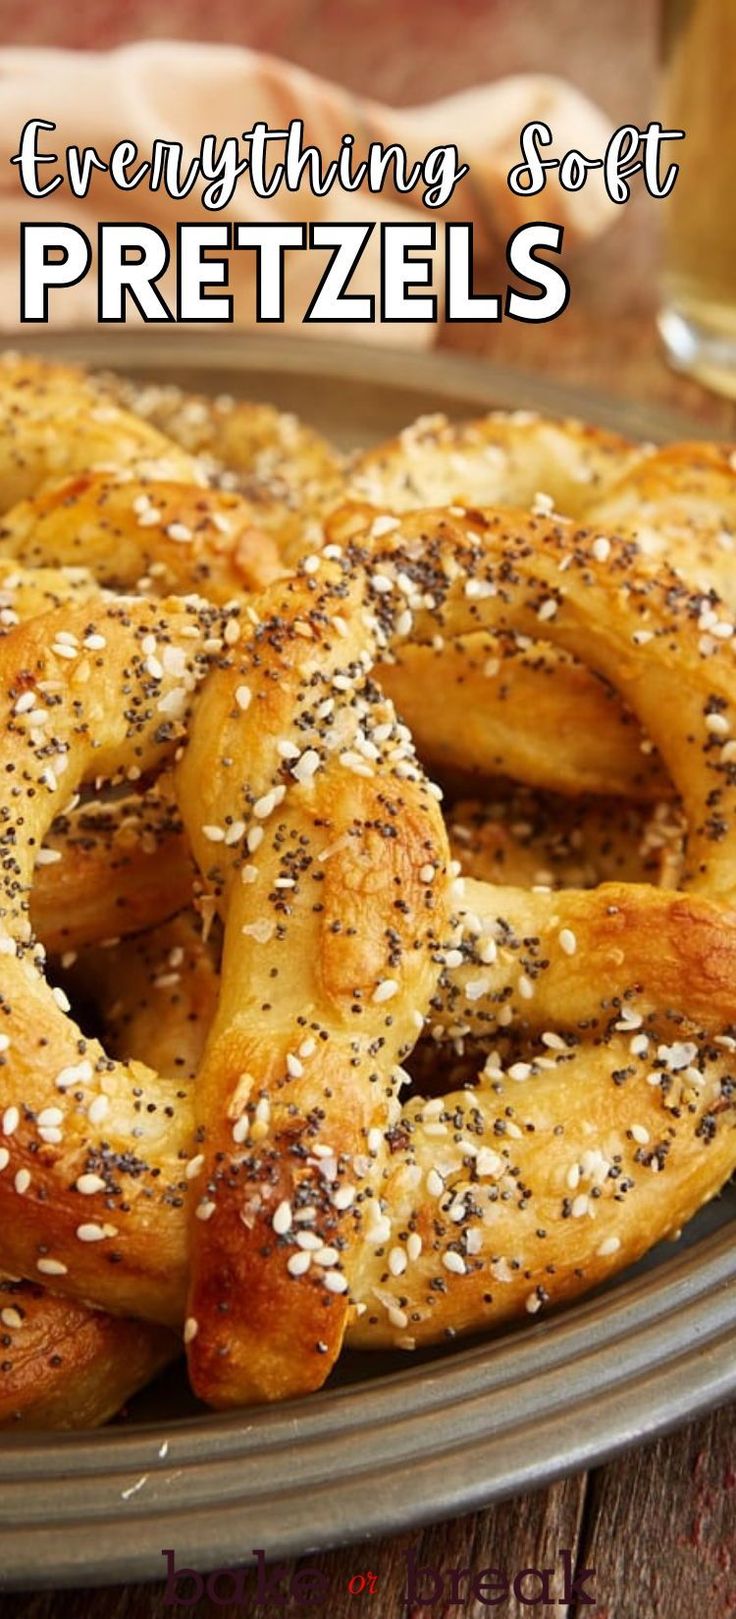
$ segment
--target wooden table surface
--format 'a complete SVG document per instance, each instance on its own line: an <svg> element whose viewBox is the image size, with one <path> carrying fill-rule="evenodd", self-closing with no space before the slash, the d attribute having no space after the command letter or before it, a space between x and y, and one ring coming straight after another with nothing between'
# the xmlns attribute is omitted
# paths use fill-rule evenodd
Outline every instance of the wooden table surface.
<svg viewBox="0 0 736 1619"><path fill-rule="evenodd" d="M553 1581L554 1607L540 1609L570 1619L692 1619L701 1614L736 1616L736 1408L727 1408L598 1469L461 1519L314 1559L329 1576L331 1597L323 1608L255 1607L256 1583L248 1573L245 1604L223 1608L205 1600L193 1610L198 1614L323 1612L336 1619L359 1612L369 1619L476 1619L489 1612L516 1619L531 1610L515 1599L492 1609L476 1601L406 1607L406 1549L437 1569L551 1567L561 1549L570 1549L579 1567L593 1568L594 1606L565 1602L559 1572ZM4 0L5 41L30 44L109 45L142 36L227 39L270 50L396 103L429 98L508 71L530 68L567 73L621 121L655 116L655 5L646 0L627 11L618 0L601 0L595 9L584 0L455 0L406 0L396 7L379 0L255 0L246 7L229 0L178 0L157 9L145 0L82 0L72 7ZM714 436L736 437L736 407L670 372L662 356L655 332L657 205L641 196L622 212L612 233L571 260L572 299L565 316L539 329L508 322L499 327L460 327L440 337L447 346L647 402L671 404L712 425ZM55 1595L29 1593L0 1599L0 1619L135 1619L168 1614L160 1585L130 1587ZM346 1589L352 1576L370 1570L377 1575L376 1595L357 1597Z"/></svg>

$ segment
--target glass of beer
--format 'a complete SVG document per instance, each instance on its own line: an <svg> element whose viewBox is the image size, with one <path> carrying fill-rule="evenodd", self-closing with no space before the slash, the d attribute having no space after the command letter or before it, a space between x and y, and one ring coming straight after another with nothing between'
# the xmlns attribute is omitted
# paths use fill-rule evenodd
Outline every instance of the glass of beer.
<svg viewBox="0 0 736 1619"><path fill-rule="evenodd" d="M664 116L667 127L686 131L675 155L681 168L670 195L660 204L664 229L663 300L658 322L671 362L716 390L736 397L736 0L662 0L665 88Z"/></svg>

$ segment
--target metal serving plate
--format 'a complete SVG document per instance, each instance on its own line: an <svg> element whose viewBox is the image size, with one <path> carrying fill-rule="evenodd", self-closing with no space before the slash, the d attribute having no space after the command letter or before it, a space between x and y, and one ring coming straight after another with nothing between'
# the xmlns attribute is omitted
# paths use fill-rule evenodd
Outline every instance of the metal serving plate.
<svg viewBox="0 0 736 1619"><path fill-rule="evenodd" d="M163 1575L162 1547L177 1547L179 1560L202 1570L246 1560L257 1546L273 1557L302 1553L450 1516L575 1470L685 1420L736 1394L736 1194L732 1190L692 1222L680 1244L657 1248L642 1264L585 1302L475 1344L413 1357L345 1355L331 1384L317 1397L221 1417L197 1406L178 1371L166 1374L133 1402L124 1420L101 1431L78 1435L3 1436L0 1448L0 1586L95 1584ZM703 435L698 424L668 413L556 387L549 381L443 355L422 356L283 337L152 333L35 335L15 345L42 355L79 359L144 377L269 400L296 411L345 446L362 444L396 431L418 414L440 410L459 416L492 406L572 413L604 426L651 439Z"/></svg>

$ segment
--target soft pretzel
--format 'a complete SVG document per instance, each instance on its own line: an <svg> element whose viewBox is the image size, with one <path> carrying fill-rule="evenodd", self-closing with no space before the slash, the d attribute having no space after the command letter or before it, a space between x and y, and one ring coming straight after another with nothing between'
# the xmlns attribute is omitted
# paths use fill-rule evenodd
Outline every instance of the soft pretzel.
<svg viewBox="0 0 736 1619"><path fill-rule="evenodd" d="M43 952L34 943L27 916L36 852L43 844L62 794L65 802L86 777L119 777L157 768L176 749L195 689L213 659L224 654L226 621L212 606L195 600L158 604L124 598L88 609L62 609L17 627L0 645L4 819L3 840L8 854L2 872L2 983L5 1046L0 1073L0 1113L3 1141L0 1192L2 1262L12 1273L53 1280L54 1288L117 1310L175 1322L182 1303L187 1261L181 1215L191 1143L190 1120L180 1124L180 1087L136 1065L133 1070L109 1061L96 1041L86 1040L67 1016L61 989L55 994L43 976ZM54 1208L53 1231L45 1215Z"/></svg>
<svg viewBox="0 0 736 1619"><path fill-rule="evenodd" d="M216 398L183 391L177 387L139 384L115 377L95 379L131 411L153 425L199 460L214 483L239 492L251 507L253 524L276 542L283 561L295 563L317 539L322 513L344 497L344 459L324 438L290 412L282 412L270 405L238 400L224 394Z"/></svg>
<svg viewBox="0 0 736 1619"><path fill-rule="evenodd" d="M395 1118L390 1151L378 1152L370 1184L383 1201L382 1244L356 1243L351 1287L363 1305L349 1336L359 1344L420 1343L564 1297L601 1279L679 1225L728 1177L736 1156L731 1076L736 962L734 781L726 737L736 690L736 669L728 642L709 642L697 625L701 604L674 576L637 573L627 546L613 541L607 559L596 556L590 535L547 522L473 513L470 521L425 512L393 530L369 564L382 581L406 572L436 605L417 608L412 634L465 633L469 616L529 633L542 599L556 601L549 632L574 654L586 647L591 663L618 683L655 738L685 800L690 828L687 893L665 893L642 885L608 884L590 895L490 891L484 912L473 884L457 904L462 932L454 948L463 983L439 985L437 1013L446 1005L450 1033L461 993L464 1023L469 1010L485 1039L498 1036L479 1087L432 1102L412 1101ZM405 607L396 583L374 601L388 638ZM332 527L355 567L368 548L352 543L354 520L347 512ZM466 594L471 578L496 587L494 594ZM667 704L666 691L677 678L677 704ZM594 1037L581 1040L581 1022Z"/></svg>
<svg viewBox="0 0 736 1619"><path fill-rule="evenodd" d="M509 757L508 773L530 784L573 793L588 791L642 798L662 796L663 786L660 766L620 697L593 673L547 642L542 619L530 639L494 633L458 642L450 652L438 645L444 676L431 647L403 646L387 684L400 710L408 694L421 687L431 698L414 726L421 754L438 771L457 764L458 739L472 723L478 771L498 774L498 760ZM622 437L569 419L559 421L530 412L494 413L458 424L441 415L423 416L396 437L354 458L347 486L349 499L396 513L432 506L508 506L557 510L570 517L585 517L589 506L641 460L642 450Z"/></svg>
<svg viewBox="0 0 736 1619"><path fill-rule="evenodd" d="M195 874L181 817L168 777L163 777L145 793L74 805L67 813L57 816L38 854L31 904L32 928L49 952L69 953L94 943L136 933L169 917L191 901Z"/></svg>
<svg viewBox="0 0 736 1619"><path fill-rule="evenodd" d="M503 774L530 785L569 794L598 793L650 801L668 794L667 777L652 744L613 688L580 662L544 642L502 633L478 633L447 643L438 635L432 644L405 643L380 670L381 683L409 724L421 757L443 779L459 773L489 779Z"/></svg>
<svg viewBox="0 0 736 1619"><path fill-rule="evenodd" d="M634 539L645 556L665 560L697 588L707 591L713 588L729 603L736 603L736 465L733 448L696 442L668 445L636 462L611 486L594 500L586 515L590 522Z"/></svg>
<svg viewBox="0 0 736 1619"><path fill-rule="evenodd" d="M614 541L607 565L593 554L589 535L541 520L473 515L472 524L439 513L408 520L378 556L349 512L339 520L346 581L367 574L368 628L383 643L441 621L444 634L464 633L478 610L524 626L553 580L557 605L552 632L575 651L585 636L591 658L607 673L615 663L626 692L642 708L686 801L690 819L689 892L670 892L635 883L608 883L591 892L544 893L486 887L423 870L443 943L424 945L432 988L426 1029L451 1069L457 1037L480 1048L481 1080L443 1097L398 1101L404 1077L381 1046L375 1050L374 1117L359 1152L350 1136L371 1082L357 1066L349 1095L335 1096L324 1003L326 961L352 990L348 1005L359 1006L369 900L362 894L361 935L326 958L333 902L321 888L320 949L295 950L314 918L310 873L321 802L304 819L304 793L291 800L298 840L283 809L245 867L255 880L236 884L243 857L220 841L210 880L250 896L262 950L252 957L252 988L235 1046L223 998L200 1076L206 1247L195 1250L188 1334L194 1383L216 1404L314 1386L314 1363L304 1357L308 1301L325 1297L324 1268L346 1279L353 1308L317 1341L328 1365L345 1326L349 1343L410 1347L563 1299L605 1278L682 1224L722 1184L736 1161L732 1069L736 940L732 772L721 725L736 697L736 669L728 642L705 644L697 623L699 601L671 576L637 571L626 546ZM311 664L307 636L292 634L295 623L325 627L338 601L348 631L355 621L354 585L333 583L331 557L291 587L256 635L253 760L271 760L288 715L305 718L285 677L284 657L301 654L314 704L325 652ZM185 779L222 740L218 718L232 711L232 686L244 664L215 672L204 688L191 744L180 767ZM281 1052L284 1011L309 1028L316 991L327 1044L298 1058L294 1074ZM220 1128L228 1095L223 1057L234 1076L257 1056L261 1065L244 1090L250 1133ZM321 835L333 835L369 780L349 766ZM295 1170L282 1135L289 1116L297 1142L305 1115L314 1119L314 1147L311 1180L300 1157ZM436 605L407 626L398 570L420 579ZM282 912L273 876L295 846L305 864ZM402 953L385 1003L405 1018L406 958ZM467 596L468 579L496 580L500 596ZM335 757L320 737L316 783ZM352 689L365 725L363 666ZM339 849L330 844L339 882L351 894ZM666 689L678 680L678 706L667 708ZM414 1012L422 1010L411 956ZM319 1172L332 1208L313 1190ZM259 1015L266 1035L251 1033L251 1016ZM300 592L313 585L311 617ZM283 1346L284 1318L290 1329L290 1359ZM372 1017L363 1037L376 1046Z"/></svg>
<svg viewBox="0 0 736 1619"><path fill-rule="evenodd" d="M283 571L274 541L254 526L250 507L239 496L182 482L169 482L102 472L83 472L54 484L9 510L0 523L0 556L13 557L33 568L84 563L100 584L120 590L131 589L159 594L197 591L223 603L237 593L258 590Z"/></svg>
<svg viewBox="0 0 736 1619"><path fill-rule="evenodd" d="M4 511L46 485L79 471L127 468L143 477L203 484L206 480L198 462L149 424L100 394L99 388L78 368L56 365L12 354L0 355L0 510Z"/></svg>
<svg viewBox="0 0 736 1619"><path fill-rule="evenodd" d="M641 457L642 448L619 435L586 425L574 419L553 419L529 411L495 412L468 422L452 422L442 414L422 416L397 436L353 458L347 485L347 499L394 512L460 504L470 507L512 506L530 509L540 495L545 504L572 518L586 518L591 502L605 494Z"/></svg>
<svg viewBox="0 0 736 1619"><path fill-rule="evenodd" d="M4 831L2 996L7 1040L0 1068L3 1168L0 1172L0 1261L15 1273L45 1277L68 1296L172 1322L180 1318L189 1273L186 1335L194 1386L216 1405L317 1387L344 1341L411 1346L563 1298L612 1274L711 1197L735 1163L732 1064L736 951L734 777L729 737L736 678L726 610L670 573L646 570L632 545L524 514L425 512L379 526L359 508L332 517L327 549L239 614L190 603L95 600L14 627L0 645ZM532 636L543 621L546 638L615 684L656 744L682 798L690 829L681 891L618 881L586 893L489 888L454 876L437 801L374 674L408 639L422 647L479 633ZM26 915L35 859L53 821L61 776L65 803L81 781L154 770L178 748L191 707L190 737L177 768L177 794L198 866L225 920L223 972L193 1102L185 1080L168 1082L139 1062L115 1063L75 1028L42 978ZM402 1106L403 1066L422 1027L452 1074L460 1041L484 1068L478 1085Z"/></svg>
<svg viewBox="0 0 736 1619"><path fill-rule="evenodd" d="M352 498L397 512L435 505L500 505L551 508L591 523L603 551L612 530L635 540L644 554L674 564L690 583L736 601L736 473L730 448L688 442L655 451L571 420L557 421L529 413L496 414L458 425L441 416L421 418L398 437L356 458L348 487ZM438 770L457 766L458 739L472 726L479 771L493 770L493 761L507 756L509 773L529 783L567 791L617 792L641 798L662 795L662 771L639 730L617 694L546 641L543 617L530 638L492 635L460 642L453 648L407 645L385 681L399 708L419 686L428 698L424 712L411 717L421 755Z"/></svg>
<svg viewBox="0 0 736 1619"><path fill-rule="evenodd" d="M35 1283L0 1275L0 1428L70 1429L96 1426L112 1418L128 1398L157 1374L176 1354L177 1339L164 1329L107 1315L76 1302L55 1297Z"/></svg>

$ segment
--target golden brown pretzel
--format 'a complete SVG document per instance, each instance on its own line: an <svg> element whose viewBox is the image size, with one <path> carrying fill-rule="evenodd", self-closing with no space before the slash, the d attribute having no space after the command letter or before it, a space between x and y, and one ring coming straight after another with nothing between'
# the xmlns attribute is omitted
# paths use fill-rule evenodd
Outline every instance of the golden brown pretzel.
<svg viewBox="0 0 736 1619"><path fill-rule="evenodd" d="M411 725L423 758L437 771L457 768L462 739L470 725L479 774L496 774L504 768L518 780L563 792L594 792L646 799L661 797L666 788L660 763L619 693L583 663L574 660L545 636L543 618L531 636L490 631L457 640L453 647L407 643L396 653L396 667L388 670L385 684ZM556 420L520 411L512 413L495 412L474 421L453 424L443 416L422 417L394 439L355 458L348 483L349 498L373 508L378 532L392 521L384 512L400 513L431 506L522 506L579 517L642 460L642 450L621 437L571 420ZM419 689L426 697L421 709L413 697Z"/></svg>
<svg viewBox="0 0 736 1619"><path fill-rule="evenodd" d="M195 1382L216 1404L315 1386L349 1326L351 1341L412 1343L480 1325L525 1304L531 1310L611 1274L715 1191L734 1163L731 1057L736 950L733 774L727 734L736 685L733 648L702 638L699 601L671 576L639 571L620 542L601 560L587 534L538 519L425 514L370 542L360 513L345 512L332 525L340 553L308 561L300 578L272 588L236 649L205 681L179 773L182 799L194 780L204 801L190 830L198 859L227 912L224 986L198 1086L203 1161L197 1168L189 1347ZM548 634L616 678L651 730L683 796L690 824L687 894L617 883L584 895L494 892L485 911L472 888L454 889L431 793L370 674L371 659L402 636L458 635L486 625L529 632L543 600L555 601ZM459 994L489 1049L483 1087L445 1099L438 1113L419 1100L401 1108L396 1060L411 1044L427 1004L440 1037L452 1040ZM125 1274L109 1284L99 1259L62 1284L126 1298ZM156 1207L155 1229L170 1266L184 1215ZM248 759L238 824L224 760ZM14 1230L3 1220L1 1241L31 1226L32 1195L18 1213ZM580 1044L579 1017L595 1019L597 1044ZM413 607L397 580L409 576L421 598ZM294 1047L300 1019L316 1049ZM151 1308L151 1290L138 1278L139 1307ZM16 958L8 956L2 979L16 981ZM18 1052L5 1065L18 1090ZM57 1197L56 1220L63 1236L66 1209ZM27 648L35 625L12 635ZM168 1144L181 1120L164 1122ZM130 1228L118 1246L136 1250ZM387 894L397 917L386 924ZM678 704L666 703L677 678ZM466 589L475 580L497 592Z"/></svg>
<svg viewBox="0 0 736 1619"><path fill-rule="evenodd" d="M170 1319L181 1297L184 1231L180 1211L187 1185L186 1097L146 1070L114 1068L92 1040L83 1043L35 969L25 913L33 837L41 842L53 812L47 797L35 791L21 823L12 822L18 853L5 887L7 947L3 978L11 1037L5 1093L6 1173L0 1174L0 1200L26 1198L21 1219L2 1238L5 1262L53 1277L55 1287L123 1309L136 1308L156 1319ZM5 757L37 783L46 785L38 751L65 759L67 784L73 788L92 765L98 774L123 769L132 754L139 769L151 766L176 743L178 720L199 670L188 661L182 671L180 649L192 646L198 660L209 650L213 614L194 604L167 608L125 601L98 608L91 633L106 640L103 678L76 680L84 656L51 667L60 619L52 615L15 630L13 652L38 698L58 697L53 716L25 704L16 713L17 690L11 674L4 729ZM384 871L395 869L403 891L413 870L430 859L441 865L432 837L441 838L440 812L419 771L408 763L409 777L390 806L363 777L356 777L364 805L368 851L351 849L351 832L363 828L351 800L345 842L322 893L338 882L341 904L352 883L367 881L375 909L375 929L352 948L357 972L362 958L374 989L379 966L397 949L404 930L417 957L414 975L434 976L414 936L433 929L433 911L420 884L417 919L411 913L385 936L382 890L370 884L377 853L383 850ZM247 718L242 675L246 655L226 657L227 635L211 648L224 666L210 685L187 755L189 771L197 751L216 749L215 779L197 786L195 839L205 843L209 871L212 841L223 844L218 859L240 856L245 823L235 833L238 789L221 756L233 720ZM294 686L303 701L314 695L314 661L324 629L305 578L284 599L292 617L252 628L253 677L283 636L292 674L276 692L270 667L262 675L269 714L293 712ZM329 691L335 678L337 716L344 712L344 736L334 721L337 776L349 772L345 742L355 724L355 693L340 694L361 671L359 655L369 637L359 618L348 632L338 608L347 606L341 574L332 596L335 615L332 658L324 657L319 680ZM206 1106L207 1085L234 1084L244 1110L243 1069L230 1078L228 1018L232 1012L241 1059L246 1045L242 988L229 1004L227 961L213 1042L226 1041L220 1064L210 1058L198 1086ZM330 773L314 794L274 746L257 764L270 777L275 768L290 780L297 819L300 793L311 805L330 804ZM250 904L248 887L239 881L229 897L240 973L248 973L257 940L244 948L240 923ZM224 791L237 795L227 823L221 801L211 804L221 817L222 840L202 830L200 802ZM345 1317L347 1301L327 1283L307 1314L317 1313L322 1333L328 1332L327 1305L336 1322ZM255 775L247 790L252 802L252 844L279 796L273 787L258 794ZM278 1044L258 1036L251 1066L279 1063ZM414 804L413 820L395 841L388 836L398 809ZM272 1342L266 1374L276 1392L285 1373ZM54 1234L49 1243L43 1207L48 1196L55 1200ZM78 623L71 613L64 616L65 635L80 644ZM317 814L315 839L326 848L334 841ZM108 1267L96 1254L96 1241L105 1241L116 1263ZM41 1066L32 1030L43 1025L45 1061ZM110 713L105 700L123 691L127 706ZM130 1157L114 1145L130 1139L145 1141ZM222 682L228 687L219 725L212 729L212 705L223 705ZM381 723L394 732L390 706L380 699ZM339 1000L353 991L338 977L334 990ZM326 959L335 955L334 935L327 929ZM400 1020L377 1010L376 1018L391 1025ZM253 697L253 720L259 724L261 704ZM298 1315L304 1312L303 1296L293 1296ZM100 1099L107 1098L104 1122L98 1116ZM353 1018L346 1007L346 1043ZM148 1239L156 1227L155 1254ZM251 1321L259 1318L252 1298Z"/></svg>
<svg viewBox="0 0 736 1619"><path fill-rule="evenodd" d="M335 449L321 436L294 415L271 406L219 395L218 399L186 392L174 386L138 384L114 377L94 379L134 413L156 427L198 459L216 485L238 491L250 507L254 525L276 542L282 559L293 565L317 539L323 512L337 503L344 495L344 461Z"/></svg>
<svg viewBox="0 0 736 1619"><path fill-rule="evenodd" d="M538 497L565 515L585 520L592 501L600 498L641 458L641 447L622 437L568 418L560 420L521 410L508 413L497 411L471 421L452 422L440 414L422 416L396 437L357 456L351 465L347 491L349 500L396 512L458 504L470 507L512 506L530 509Z"/></svg>
<svg viewBox="0 0 736 1619"><path fill-rule="evenodd" d="M422 760L444 778L456 772L485 779L503 774L528 784L573 795L588 792L652 801L668 793L667 778L654 748L610 684L554 646L502 633L476 633L447 644L439 636L435 644L410 642L397 648L394 658L381 666L380 681L410 726Z"/></svg>
<svg viewBox="0 0 736 1619"><path fill-rule="evenodd" d="M274 541L255 527L249 506L237 495L184 483L107 473L82 472L44 489L8 511L0 523L0 556L13 557L33 568L83 563L103 586L156 594L196 591L223 603L237 593L258 590L283 571Z"/></svg>
<svg viewBox="0 0 736 1619"><path fill-rule="evenodd" d="M283 1392L287 1371L272 1377L268 1353L285 1315L292 1328L304 1319L285 1288L323 1290L322 1247L349 1283L354 1312L346 1325L349 1343L409 1347L570 1296L611 1274L682 1223L722 1183L735 1161L733 1082L736 940L732 773L721 726L736 697L733 650L725 643L703 652L696 601L668 576L636 572L625 545L613 544L608 570L592 552L589 535L547 523L486 517L482 528L438 513L408 520L378 557L348 512L335 525L343 540L347 579L366 568L379 639L424 632L424 613L448 635L462 632L479 609L525 625L552 579L557 603L552 632L576 650L585 635L592 657L634 691L687 800L691 821L691 893L666 893L643 884L609 883L591 893L532 893L467 883L450 891L452 918L442 947L431 952L436 975L427 1029L441 1051L444 1043L482 1042L480 1082L446 1096L399 1104L400 1072L382 1093L387 1124L372 1126L362 1153L349 1153L337 1118L323 1172L330 1192L353 1213L326 1246L322 1203L305 1206L296 1189L285 1199L283 1147L272 1121L247 1092L251 1134L233 1148L216 1127L224 1099L211 1076L203 1114L215 1174L208 1177L205 1233L218 1233L204 1267L210 1290L193 1284L201 1315L190 1316L190 1357L196 1382L214 1401ZM254 922L267 949L254 958L261 974L253 995L256 1009L282 1017L281 992L293 1008L312 1004L288 953L279 972L288 976L285 992L271 986L279 947L263 928L277 900L271 858L289 844L280 821L247 863L257 874L245 891L269 896ZM263 1265L270 1272L268 1298L280 1321L273 1327L256 1292L256 1317L266 1346L258 1357L240 1317L242 1290ZM325 1082L324 1061L309 1075L309 1057L301 1074L275 1076L265 1094L302 1110ZM289 637L285 607L259 636L259 682L278 672ZM410 627L400 589L383 584L400 567L431 588L435 609L418 608ZM235 671L209 681L198 716L201 740L218 734L217 711ZM258 754L285 734L281 678L259 719ZM308 1387L312 1369L295 1332L287 1387ZM293 943L311 910L308 899L288 891L287 937ZM465 594L468 579L497 580L501 596ZM234 1197L256 1249L227 1223ZM681 707L668 711L661 688L678 677ZM329 608L318 565L316 605L320 626ZM221 1079L222 1038L216 1032L208 1054ZM441 907L443 879L439 868L425 877ZM224 1303L229 1311L213 1333L211 1305ZM223 1346L233 1382L225 1387L226 1371L212 1362ZM349 627L353 612L344 587L341 613ZM184 757L193 771L203 756L197 746ZM218 863L211 876L226 885L228 871ZM635 641L646 622L654 639ZM717 807L712 800L714 780L723 788Z"/></svg>
<svg viewBox="0 0 736 1619"><path fill-rule="evenodd" d="M37 857L36 876L30 899L33 929L49 952L62 953L134 933L163 920L191 901L196 874L169 777L164 775L145 793L75 805L68 813L57 816Z"/></svg>
<svg viewBox="0 0 736 1619"><path fill-rule="evenodd" d="M164 1329L103 1314L71 1300L54 1297L36 1283L0 1277L0 1428L72 1429L95 1426L109 1420L136 1390L149 1381L177 1352L177 1340Z"/></svg>
<svg viewBox="0 0 736 1619"><path fill-rule="evenodd" d="M128 468L139 476L204 484L205 478L195 459L147 423L100 394L99 389L79 368L54 364L8 353L0 356L0 510L4 511L46 485L80 471Z"/></svg>
<svg viewBox="0 0 736 1619"><path fill-rule="evenodd" d="M357 457L348 489L355 499L398 512L435 505L551 507L590 523L604 551L611 531L633 538L645 553L677 566L687 580L705 590L715 587L726 601L736 601L736 475L729 447L685 443L654 451L573 421L558 421L519 411L454 425L442 417L424 417L393 440ZM518 650L513 638L495 632L457 644L454 650L409 645L401 649L396 669L389 672L386 687L410 718L422 756L438 770L457 765L458 738L464 735L471 714L479 766L492 769L494 758L509 756L509 772L527 782L566 791L616 792L643 798L663 793L661 768L651 753L641 756L642 738L619 696L546 641L543 620ZM420 686L427 696L424 713L410 713L411 693ZM446 675L450 687L442 701L440 687Z"/></svg>
<svg viewBox="0 0 736 1619"><path fill-rule="evenodd" d="M62 991L55 995L43 976L43 953L34 943L27 916L36 849L41 847L62 794L65 801L86 777L119 777L157 768L176 749L195 689L213 659L224 654L227 619L207 604L192 600L164 605L122 598L87 609L63 609L17 627L0 646L3 778L8 809L2 834L6 853L2 882L2 989L7 1047L0 1076L3 1145L1 1154L2 1262L12 1273L53 1280L53 1287L124 1313L139 1312L155 1320L176 1320L183 1294L187 1258L181 1216L192 1130L179 1118L179 1086L137 1066L135 1071L108 1062L97 1042L85 1040L66 1015ZM52 1231L45 1214L48 1206L55 1210ZM121 1202L126 1212L118 1230L117 1210Z"/></svg>
<svg viewBox="0 0 736 1619"><path fill-rule="evenodd" d="M462 1020L495 1044L480 1087L430 1103L411 1101L395 1121L399 1147L376 1164L371 1185L385 1200L383 1243L358 1245L352 1293L364 1306L351 1330L352 1343L411 1345L558 1299L600 1279L682 1222L727 1176L735 1160L732 1065L736 956L734 804L736 782L726 741L736 692L736 669L729 643L705 644L698 626L699 601L672 577L635 572L627 546L614 542L605 561L596 555L589 535L532 519L423 513L391 531L370 563L384 581L405 570L436 608L417 607L411 634L465 633L468 616L530 633L542 602L555 601L549 633L576 654L586 645L590 661L619 684L651 730L686 800L689 819L688 894L667 894L639 885L609 884L589 895L488 891L485 915L473 884L458 900L458 936L433 1010L451 1035L461 994ZM354 567L365 554L365 540L350 544L360 518L345 512L332 527ZM389 640L402 609L400 590L382 586L375 606ZM677 712L664 695L675 673L680 679ZM496 587L487 593L466 595L469 579ZM595 1043L581 1043L580 1020L595 1032Z"/></svg>
<svg viewBox="0 0 736 1619"><path fill-rule="evenodd" d="M612 529L635 540L645 556L662 559L678 569L689 582L706 592L713 587L727 603L736 604L736 467L733 447L696 442L668 445L634 463L617 482L595 498L586 518L607 532Z"/></svg>

